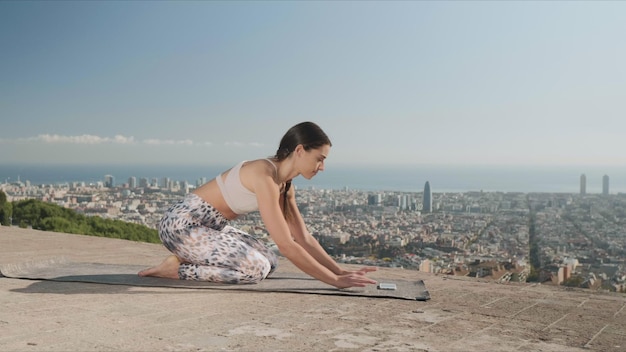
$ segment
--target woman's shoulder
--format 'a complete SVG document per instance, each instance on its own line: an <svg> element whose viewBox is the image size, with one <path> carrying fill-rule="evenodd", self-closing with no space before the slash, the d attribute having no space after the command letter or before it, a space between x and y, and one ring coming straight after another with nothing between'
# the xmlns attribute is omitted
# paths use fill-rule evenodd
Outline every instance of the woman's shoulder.
<svg viewBox="0 0 626 352"><path fill-rule="evenodd" d="M249 166L260 169L265 170L265 169L270 170L274 173L277 169L276 165L271 159L267 158L261 158L259 159L250 160L243 162L243 165L247 167Z"/></svg>
<svg viewBox="0 0 626 352"><path fill-rule="evenodd" d="M277 168L271 159L264 158L262 159L257 159L253 160L245 161L242 166L242 170L246 169L245 173L252 173L256 175L265 175L270 176L274 179L277 175Z"/></svg>
<svg viewBox="0 0 626 352"><path fill-rule="evenodd" d="M267 159L257 159L245 162L239 173L241 182L246 188L255 193L257 193L258 187L263 187L278 188L278 185L276 184L277 172L274 165L270 163Z"/></svg>

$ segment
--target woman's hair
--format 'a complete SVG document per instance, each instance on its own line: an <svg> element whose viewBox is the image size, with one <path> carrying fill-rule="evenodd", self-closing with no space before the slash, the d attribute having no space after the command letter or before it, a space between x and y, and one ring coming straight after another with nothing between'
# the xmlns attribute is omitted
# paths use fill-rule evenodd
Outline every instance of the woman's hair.
<svg viewBox="0 0 626 352"><path fill-rule="evenodd" d="M301 144L306 151L319 148L325 145L332 146L332 143L324 131L316 124L312 122L302 122L290 128L281 139L278 149L274 157L279 161L283 161L291 155L297 146ZM286 219L290 218L292 214L287 201L287 193L291 186L291 180L286 181L283 197L283 213Z"/></svg>

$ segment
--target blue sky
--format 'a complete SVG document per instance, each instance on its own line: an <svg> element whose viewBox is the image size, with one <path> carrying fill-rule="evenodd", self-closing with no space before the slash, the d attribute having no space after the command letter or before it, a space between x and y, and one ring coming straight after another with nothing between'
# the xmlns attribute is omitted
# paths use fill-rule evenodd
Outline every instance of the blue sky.
<svg viewBox="0 0 626 352"><path fill-rule="evenodd" d="M317 122L334 141L328 164L559 165L626 165L626 48L624 44L626 2L557 1L507 2L484 1L318 2L108 1L42 2L1 1L0 14L0 163L26 162L39 163L228 164L273 154L283 133L295 123L306 120Z"/></svg>

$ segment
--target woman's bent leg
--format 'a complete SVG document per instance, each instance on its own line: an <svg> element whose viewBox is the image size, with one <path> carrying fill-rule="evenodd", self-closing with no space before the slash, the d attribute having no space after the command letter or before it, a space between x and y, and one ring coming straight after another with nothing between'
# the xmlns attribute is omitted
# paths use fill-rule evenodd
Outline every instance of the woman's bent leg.
<svg viewBox="0 0 626 352"><path fill-rule="evenodd" d="M245 243L258 251L265 257L266 257L270 264L270 273L274 272L278 265L278 258L272 249L268 247L263 243L253 236L245 232L233 227L227 225L222 231L232 233L238 236Z"/></svg>
<svg viewBox="0 0 626 352"><path fill-rule="evenodd" d="M257 283L265 278L276 266L276 257L270 250L252 236L244 232L228 226L221 231L203 228L196 228L189 233L188 242L178 248L177 256L183 261L179 268L179 275L181 279L228 283Z"/></svg>
<svg viewBox="0 0 626 352"><path fill-rule="evenodd" d="M217 210L196 195L188 194L184 200L174 205L169 209L160 222L159 231L160 238L164 245L179 260L178 277L182 279L229 283L256 283L263 279L276 268L277 260L275 254L261 242L247 233L226 225L227 221ZM139 274L145 274L150 271L145 271Z"/></svg>

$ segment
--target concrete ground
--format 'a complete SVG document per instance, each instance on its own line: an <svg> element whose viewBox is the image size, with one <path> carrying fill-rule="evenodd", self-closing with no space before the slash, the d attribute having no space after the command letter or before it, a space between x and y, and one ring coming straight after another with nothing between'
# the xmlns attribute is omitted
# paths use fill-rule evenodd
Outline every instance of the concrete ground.
<svg viewBox="0 0 626 352"><path fill-rule="evenodd" d="M399 269L382 269L370 276L377 278L423 279L432 299L424 302L374 298L171 288L136 287L96 284L25 280L0 278L0 351L589 351L626 351L626 295L600 293L534 284L499 284L466 278L455 278ZM0 265L63 256L74 261L143 265L147 267L159 263L168 253L162 246L121 240L0 227ZM282 259L280 265L289 270L298 271L287 261Z"/></svg>

